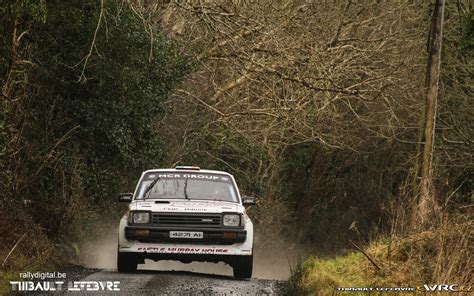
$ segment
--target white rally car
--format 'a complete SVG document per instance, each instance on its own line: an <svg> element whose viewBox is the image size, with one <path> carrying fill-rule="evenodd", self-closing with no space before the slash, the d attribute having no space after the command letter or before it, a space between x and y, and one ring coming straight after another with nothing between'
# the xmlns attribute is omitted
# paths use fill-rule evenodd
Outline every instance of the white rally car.
<svg viewBox="0 0 474 296"><path fill-rule="evenodd" d="M137 270L137 264L143 264L145 259L157 260L176 260L186 263L194 261L209 262L223 262L232 266L235 278L250 278L252 274L253 258L253 225L243 206L256 204L253 197L241 197L236 183L232 175L220 171L202 170L197 167L177 167L173 169L156 169L143 172L134 193L121 193L119 200L123 202L130 202L129 209L120 221L118 243L117 268L119 272L131 272Z"/></svg>

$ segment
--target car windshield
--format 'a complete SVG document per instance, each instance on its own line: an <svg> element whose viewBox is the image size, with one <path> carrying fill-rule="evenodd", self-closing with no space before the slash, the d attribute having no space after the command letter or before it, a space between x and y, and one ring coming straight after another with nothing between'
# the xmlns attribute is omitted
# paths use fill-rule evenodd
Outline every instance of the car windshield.
<svg viewBox="0 0 474 296"><path fill-rule="evenodd" d="M139 187L136 199L179 199L202 200L221 201L238 202L237 194L230 176L220 174L198 173L163 173L159 173L147 173L143 178ZM153 184L156 179L157 181ZM149 188L152 184L153 186Z"/></svg>

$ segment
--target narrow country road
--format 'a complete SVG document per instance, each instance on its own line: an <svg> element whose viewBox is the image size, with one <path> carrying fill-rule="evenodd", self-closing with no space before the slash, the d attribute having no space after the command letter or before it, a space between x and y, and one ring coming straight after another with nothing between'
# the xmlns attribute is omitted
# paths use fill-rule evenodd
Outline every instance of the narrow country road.
<svg viewBox="0 0 474 296"><path fill-rule="evenodd" d="M134 273L119 273L114 270L104 270L89 275L80 281L119 281L120 292L74 292L75 295L103 295L101 294L114 295L220 295L282 295L281 289L283 285L283 281L258 279L242 280L232 278L234 277L182 271L168 271L146 270L140 270Z"/></svg>

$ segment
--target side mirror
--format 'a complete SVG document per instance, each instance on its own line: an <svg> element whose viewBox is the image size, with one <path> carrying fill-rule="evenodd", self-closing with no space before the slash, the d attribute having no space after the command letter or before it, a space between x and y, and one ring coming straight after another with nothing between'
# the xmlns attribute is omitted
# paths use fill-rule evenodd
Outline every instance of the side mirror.
<svg viewBox="0 0 474 296"><path fill-rule="evenodd" d="M254 205L256 204L256 200L255 197L246 196L242 196L242 204L245 205Z"/></svg>
<svg viewBox="0 0 474 296"><path fill-rule="evenodd" d="M132 201L133 193L120 193L119 196L119 202L130 202Z"/></svg>

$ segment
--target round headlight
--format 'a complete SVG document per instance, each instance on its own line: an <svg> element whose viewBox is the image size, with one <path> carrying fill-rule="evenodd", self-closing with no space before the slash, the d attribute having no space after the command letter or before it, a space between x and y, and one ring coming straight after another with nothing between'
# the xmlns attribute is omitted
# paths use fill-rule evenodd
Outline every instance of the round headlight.
<svg viewBox="0 0 474 296"><path fill-rule="evenodd" d="M134 212L133 215L133 223L140 224L149 223L150 219L150 214L147 212Z"/></svg>
<svg viewBox="0 0 474 296"><path fill-rule="evenodd" d="M240 215L234 214L225 214L223 217L223 225L226 226L239 226L240 224Z"/></svg>

